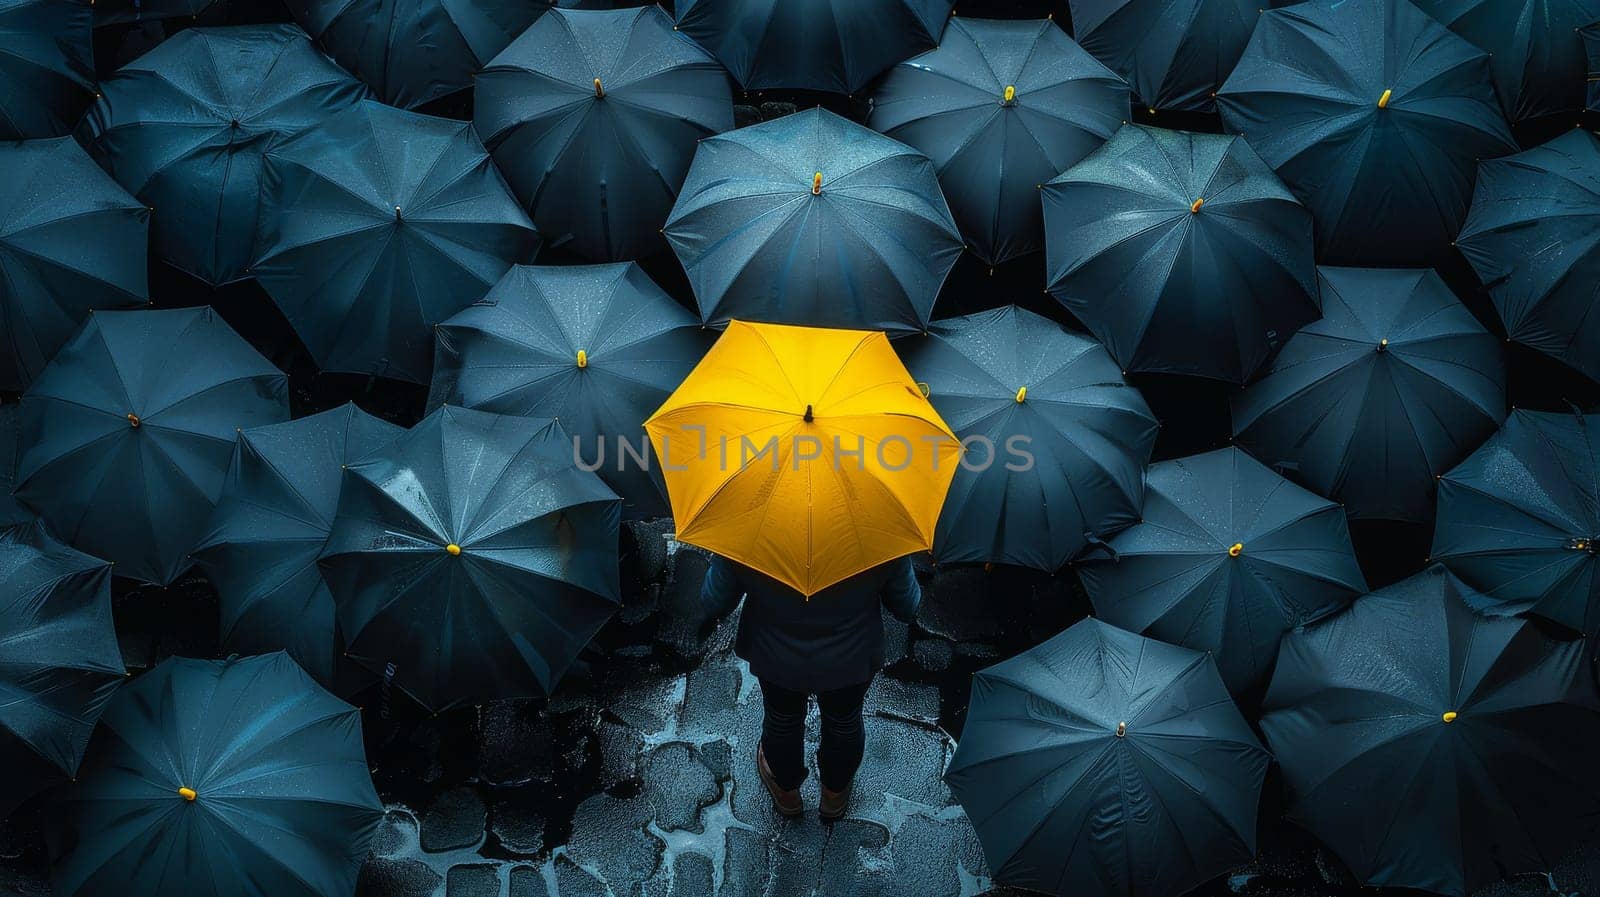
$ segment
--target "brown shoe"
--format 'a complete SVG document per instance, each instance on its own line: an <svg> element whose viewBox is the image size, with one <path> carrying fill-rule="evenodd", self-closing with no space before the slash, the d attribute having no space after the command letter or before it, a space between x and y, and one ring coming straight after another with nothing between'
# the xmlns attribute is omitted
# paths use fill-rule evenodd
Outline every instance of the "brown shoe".
<svg viewBox="0 0 1600 897"><path fill-rule="evenodd" d="M820 787L820 796L819 816L823 821L830 822L837 820L843 817L847 811L852 791L850 787L838 792L831 791L825 787Z"/></svg>
<svg viewBox="0 0 1600 897"><path fill-rule="evenodd" d="M768 764L764 754L764 748L758 745L757 763L759 776L772 799L776 812L787 817L794 817L803 813L803 803L798 789L784 789L779 786Z"/></svg>

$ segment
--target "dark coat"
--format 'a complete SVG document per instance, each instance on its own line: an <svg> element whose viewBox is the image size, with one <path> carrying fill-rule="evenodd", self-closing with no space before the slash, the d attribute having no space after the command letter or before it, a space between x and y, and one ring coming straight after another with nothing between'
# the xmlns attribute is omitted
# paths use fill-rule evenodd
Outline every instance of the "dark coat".
<svg viewBox="0 0 1600 897"><path fill-rule="evenodd" d="M881 667L884 659L881 607L909 623L914 616L922 594L909 557L878 566L824 589L807 600L800 592L760 572L721 557L715 557L703 583L702 599L714 607L731 609L742 594L745 598L735 648L756 677L790 690L812 694L869 682Z"/></svg>

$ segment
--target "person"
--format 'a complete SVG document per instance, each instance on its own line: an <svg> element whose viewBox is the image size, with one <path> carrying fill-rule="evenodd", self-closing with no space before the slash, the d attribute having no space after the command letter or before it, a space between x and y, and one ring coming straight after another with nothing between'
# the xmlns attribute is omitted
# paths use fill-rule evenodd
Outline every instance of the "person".
<svg viewBox="0 0 1600 897"><path fill-rule="evenodd" d="M714 555L702 588L702 600L714 607L731 609L742 594L745 598L734 649L760 683L764 709L763 730L757 753L757 770L779 813L793 817L804 811L799 789L808 774L804 753L805 724L810 696L816 695L821 717L820 743L816 758L821 782L819 814L825 822L842 818L848 807L852 782L864 756L865 734L862 706L865 695L884 658L881 606L910 624L922 594L909 556L879 565L806 597L795 589L753 569Z"/></svg>

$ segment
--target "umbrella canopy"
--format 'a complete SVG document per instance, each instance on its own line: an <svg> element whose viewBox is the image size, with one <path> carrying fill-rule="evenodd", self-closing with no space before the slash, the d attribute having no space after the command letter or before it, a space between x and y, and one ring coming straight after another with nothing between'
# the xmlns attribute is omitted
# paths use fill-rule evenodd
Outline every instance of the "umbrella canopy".
<svg viewBox="0 0 1600 897"><path fill-rule="evenodd" d="M345 67L370 87L385 103L410 109L472 87L474 75L551 5L543 0L285 0L292 15Z"/></svg>
<svg viewBox="0 0 1600 897"><path fill-rule="evenodd" d="M992 265L1042 249L1043 239L1037 187L1099 147L1128 118L1128 85L1072 41L1053 21L952 19L939 47L892 68L874 93L868 125L927 154L936 166L943 191L963 235L978 256Z"/></svg>
<svg viewBox="0 0 1600 897"><path fill-rule="evenodd" d="M1242 383L1251 378L1284 339L1319 315L1315 290L1311 216L1242 139L1128 125L1119 130L1105 145L1043 187L1049 292L1086 324L1125 370L1178 373Z"/></svg>
<svg viewBox="0 0 1600 897"><path fill-rule="evenodd" d="M685 381L645 425L663 469L680 541L698 546L758 570L808 595L887 561L931 548L939 512L961 456L958 441L914 383L882 333L733 322Z"/></svg>
<svg viewBox="0 0 1600 897"><path fill-rule="evenodd" d="M1587 63L1587 88L1585 108L1590 111L1600 110L1600 19L1580 28L1579 32L1584 44Z"/></svg>
<svg viewBox="0 0 1600 897"><path fill-rule="evenodd" d="M1600 794L1592 774L1593 745L1600 741L1600 713L1583 641L1554 641L1523 620L1484 617L1470 608L1471 591L1439 567L1355 601L1349 609L1286 638L1267 698L1261 726L1282 768L1290 801L1289 816L1331 848L1360 881L1368 885L1415 888L1460 897L1511 873L1547 869L1593 827Z"/></svg>
<svg viewBox="0 0 1600 897"><path fill-rule="evenodd" d="M146 22L182 18L193 19L219 0L98 0L94 5L94 24L97 28L105 25Z"/></svg>
<svg viewBox="0 0 1600 897"><path fill-rule="evenodd" d="M613 11L551 11L493 60L476 80L474 124L542 234L551 242L592 260L605 261L642 257L660 248L660 231L684 180L698 140L734 127L729 80L720 65L694 42L673 30L671 18L655 6Z"/></svg>
<svg viewBox="0 0 1600 897"><path fill-rule="evenodd" d="M712 52L746 90L805 89L852 94L892 65L938 45L955 0L680 0L676 3L677 27Z"/></svg>
<svg viewBox="0 0 1600 897"><path fill-rule="evenodd" d="M1415 0L1416 5L1453 31L1490 55L1491 71L1504 108L1515 122L1553 115L1574 115L1584 107L1585 47L1577 29L1600 18L1600 0Z"/></svg>
<svg viewBox="0 0 1600 897"><path fill-rule="evenodd" d="M974 461L957 472L944 505L934 543L934 558L943 563L1003 563L1054 572L1089 544L1137 521L1142 500L1144 468L1154 446L1158 425L1139 393L1124 382L1119 369L1098 343L1024 309L1008 307L934 323L927 337L911 343L904 352L907 366L916 380L927 385L931 405L962 440L973 440L967 449Z"/></svg>
<svg viewBox="0 0 1600 897"><path fill-rule="evenodd" d="M1098 615L1108 622L1156 638L1214 654L1225 681L1235 694L1251 693L1267 681L1284 632L1339 610L1368 588L1351 544L1342 508L1283 479L1235 447L1151 465L1141 521L1111 539L1109 557L1089 556L1079 566L1079 575Z"/></svg>
<svg viewBox="0 0 1600 897"><path fill-rule="evenodd" d="M153 249L162 260L215 286L245 278L256 234L262 155L290 136L354 104L366 93L362 86L314 47L304 32L291 24L189 29L176 34L107 79L79 134L95 157L121 185L153 209Z"/></svg>
<svg viewBox="0 0 1600 897"><path fill-rule="evenodd" d="M1242 55L1263 5L1250 0L1067 0L1074 34L1081 45L1131 84L1135 100L1151 111L1212 112L1215 107L1216 92Z"/></svg>
<svg viewBox="0 0 1600 897"><path fill-rule="evenodd" d="M1478 161L1517 151L1493 88L1488 57L1406 0L1313 1L1263 13L1243 56L1217 96L1225 126L1243 135L1311 210L1316 223L1319 260L1334 264L1411 266L1447 259L1467 209Z"/></svg>
<svg viewBox="0 0 1600 897"><path fill-rule="evenodd" d="M136 894L180 894L192 896L269 895L276 897L348 897L384 814L365 757L359 711L328 694L283 652L264 656L213 661L171 658L127 685L105 711L102 728L76 785L68 793L63 829L52 838L55 893L64 897Z"/></svg>
<svg viewBox="0 0 1600 897"><path fill-rule="evenodd" d="M147 296L148 210L101 170L69 136L54 139L0 144L0 169L8 173L0 182L0 344L0 389L21 391L78 329L91 309L143 305Z"/></svg>
<svg viewBox="0 0 1600 897"><path fill-rule="evenodd" d="M1484 329L1432 270L1318 268L1323 317L1292 337L1264 377L1233 398L1233 430L1237 445L1311 489L1344 504L1349 517L1427 522L1432 519L1436 477L1468 455L1501 424L1506 414L1505 371L1499 339Z"/></svg>
<svg viewBox="0 0 1600 897"><path fill-rule="evenodd" d="M1260 792L1270 759L1228 695L1211 659L1202 653L1146 639L1090 618L1020 655L975 674L967 721L946 778L974 825L996 882L1055 894L1087 897L1179 894L1253 857Z"/></svg>
<svg viewBox="0 0 1600 897"><path fill-rule="evenodd" d="M94 93L93 47L92 43L93 11L91 0L0 0L0 140L7 141L60 136L69 133Z"/></svg>
<svg viewBox="0 0 1600 897"><path fill-rule="evenodd" d="M207 307L187 309L97 312L46 368L22 399L24 451L15 492L59 534L79 549L115 562L117 575L160 585L170 584L190 567L189 553L203 535L226 473L238 429L286 420L289 416L286 379Z"/></svg>
<svg viewBox="0 0 1600 897"><path fill-rule="evenodd" d="M1559 359L1593 378L1600 378L1600 299L1593 285L1600 276L1600 137L1575 129L1543 145L1503 159L1484 160L1470 210L1456 244L1486 286L1510 338Z"/></svg>
<svg viewBox="0 0 1600 897"><path fill-rule="evenodd" d="M15 483L21 447L21 424L20 405L16 403L0 404L0 528L34 521L36 517L32 512L16 500L12 493Z"/></svg>
<svg viewBox="0 0 1600 897"><path fill-rule="evenodd" d="M25 798L51 784L76 775L97 719L125 675L111 614L110 565L53 541L40 527L23 525L0 530L0 762L7 772L0 780L0 819Z"/></svg>
<svg viewBox="0 0 1600 897"><path fill-rule="evenodd" d="M480 298L515 263L530 259L538 248L538 236L468 123L412 113L367 101L273 151L266 159L263 183L261 236L253 272L324 371L379 375L421 384L430 380L432 326Z"/></svg>
<svg viewBox="0 0 1600 897"><path fill-rule="evenodd" d="M935 168L926 155L819 108L702 140L664 232L688 275L705 322L722 325L735 318L800 325L845 327L902 332L924 330L939 290L962 249L959 233L938 185Z"/></svg>
<svg viewBox="0 0 1600 897"><path fill-rule="evenodd" d="M321 562L351 654L435 712L484 700L548 694L590 638L619 608L618 538L620 501L598 477L575 467L571 438L552 420L498 415L446 406L438 409L386 448L347 467L336 519Z"/></svg>
<svg viewBox="0 0 1600 897"><path fill-rule="evenodd" d="M1600 591L1596 555L1600 548L1600 416L1516 410L1486 443L1440 480L1432 555L1506 612L1528 612L1589 635L1600 633Z"/></svg>
<svg viewBox="0 0 1600 897"><path fill-rule="evenodd" d="M714 336L632 262L611 265L513 268L482 301L454 315L438 327L434 375L428 407L450 404L497 413L556 418L577 443L578 452L623 499L629 516L664 516L670 513L642 425L697 364L712 343Z"/></svg>
<svg viewBox="0 0 1600 897"><path fill-rule="evenodd" d="M369 456L405 431L348 404L301 419L241 431L207 534L192 553L200 569L219 591L222 646L225 651L249 655L283 650L318 681L332 687L337 643L334 603L317 564L328 537L337 508L344 466Z"/></svg>

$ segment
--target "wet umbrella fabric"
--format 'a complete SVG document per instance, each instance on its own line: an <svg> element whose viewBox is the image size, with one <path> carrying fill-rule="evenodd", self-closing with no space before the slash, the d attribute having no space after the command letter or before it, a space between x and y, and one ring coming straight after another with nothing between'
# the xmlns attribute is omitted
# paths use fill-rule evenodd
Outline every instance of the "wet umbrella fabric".
<svg viewBox="0 0 1600 897"><path fill-rule="evenodd" d="M1290 800L1289 817L1331 848L1362 883L1373 886L1414 888L1460 897L1509 874L1545 870L1594 827L1599 792L1591 775L1593 746L1600 737L1600 713L1583 641L1555 641L1524 620L1480 616L1467 605L1477 596L1439 567L1355 601L1348 610L1287 637L1266 699L1262 730L1282 766Z"/></svg>
<svg viewBox="0 0 1600 897"><path fill-rule="evenodd" d="M1317 225L1319 260L1330 265L1414 266L1447 260L1470 201L1477 163L1517 149L1492 86L1488 56L1405 0L1312 1L1262 13L1247 50L1217 96L1225 127L1244 136L1310 209Z"/></svg>
<svg viewBox="0 0 1600 897"><path fill-rule="evenodd" d="M108 707L77 783L67 792L62 831L52 832L55 893L64 897L110 897L127 894L180 894L192 897L349 897L384 814L365 757L359 711L328 694L283 652L263 656L215 661L171 658L126 685Z"/></svg>
<svg viewBox="0 0 1600 897"><path fill-rule="evenodd" d="M295 330L322 371L380 375L418 384L430 381L433 326L482 296L514 263L529 260L538 249L538 236L468 123L408 112L367 101L268 154L263 177L261 234L253 273Z"/></svg>
<svg viewBox="0 0 1600 897"><path fill-rule="evenodd" d="M1284 632L1339 610L1368 588L1350 540L1342 508L1283 479L1235 447L1152 465L1148 472L1142 520L1109 540L1110 553L1089 553L1077 569L1097 614L1109 623L1214 655L1228 688L1239 696L1256 692L1270 673Z"/></svg>
<svg viewBox="0 0 1600 897"><path fill-rule="evenodd" d="M1349 517L1424 522L1432 520L1436 478L1465 457L1499 427L1506 414L1505 373L1500 340L1484 328L1432 270L1324 268L1318 268L1323 316L1292 337L1264 377L1234 397L1232 406L1235 443L1299 483L1344 505Z"/></svg>
<svg viewBox="0 0 1600 897"><path fill-rule="evenodd" d="M974 463L958 471L943 506L932 554L941 563L1003 563L1054 572L1092 541L1096 542L1137 521L1143 497L1143 473L1156 439L1157 423L1138 391L1124 382L1120 370L1097 342L1014 305L933 324L928 335L901 347L914 379L927 385L930 403L960 439L983 438L972 448Z"/></svg>
<svg viewBox="0 0 1600 897"><path fill-rule="evenodd" d="M485 700L548 694L587 642L619 608L618 538L620 501L598 477L575 466L571 439L554 420L508 416L444 406L374 456L349 465L322 565L352 657L391 680L425 707L436 712Z"/></svg>
<svg viewBox="0 0 1600 897"><path fill-rule="evenodd" d="M203 535L226 473L238 429L288 420L287 380L207 307L186 309L97 312L37 378L22 399L24 451L18 475L17 495L75 548L115 562L117 575L157 585L169 585L191 566L190 552Z"/></svg>
<svg viewBox="0 0 1600 897"><path fill-rule="evenodd" d="M1085 323L1124 369L1192 375L1238 383L1246 382L1293 331L1317 317L1311 216L1241 138L1180 132L1128 125L1081 162L1043 186L1049 292Z"/></svg>
<svg viewBox="0 0 1600 897"><path fill-rule="evenodd" d="M1037 187L1092 152L1128 118L1128 85L1066 36L1053 21L1002 21L953 18L938 48L893 67L874 92L868 125L927 154L938 170L943 193L969 246L985 261L994 265L1044 247Z"/></svg>
<svg viewBox="0 0 1600 897"><path fill-rule="evenodd" d="M94 93L93 42L93 7L90 0L0 0L0 141L55 137L69 133Z"/></svg>
<svg viewBox="0 0 1600 897"><path fill-rule="evenodd" d="M172 19L194 19L219 0L99 0L94 5L94 24L96 28L116 24L140 23Z"/></svg>
<svg viewBox="0 0 1600 897"><path fill-rule="evenodd" d="M1592 378L1600 378L1600 298L1593 287L1600 274L1600 137L1575 129L1537 148L1481 164L1472 206L1456 245L1486 286L1510 338L1569 364Z"/></svg>
<svg viewBox="0 0 1600 897"><path fill-rule="evenodd" d="M17 501L12 492L16 482L16 476L21 450L21 422L20 405L16 403L0 404L0 527L4 527L33 522L36 518L32 511Z"/></svg>
<svg viewBox="0 0 1600 897"><path fill-rule="evenodd" d="M852 94L892 65L938 45L955 0L681 0L676 5L677 26L716 56L745 90L800 89Z"/></svg>
<svg viewBox="0 0 1600 897"><path fill-rule="evenodd" d="M757 570L808 596L872 567L931 548L940 511L961 458L961 446L913 380L883 333L734 322L646 426L668 487L678 539Z"/></svg>
<svg viewBox="0 0 1600 897"><path fill-rule="evenodd" d="M673 30L671 18L657 6L614 11L551 11L495 58L476 79L474 124L539 230L549 242L596 261L626 260L651 254L662 245L659 232L678 195L699 139L733 128L733 104L728 78L720 65L694 42Z"/></svg>
<svg viewBox="0 0 1600 897"><path fill-rule="evenodd" d="M285 25L185 29L103 81L101 97L91 108L78 134L92 154L121 185L151 209L153 250L162 260L215 286L245 278L256 236L262 156L286 138L351 106L365 95L365 89L318 50L298 27Z"/></svg>
<svg viewBox="0 0 1600 897"><path fill-rule="evenodd" d="M0 530L0 764L6 772L0 779L0 819L19 802L43 788L76 775L96 722L125 675L111 614L110 565L55 542L38 526L25 525Z"/></svg>
<svg viewBox="0 0 1600 897"><path fill-rule="evenodd" d="M1177 3L1153 0L1068 0L1074 35L1082 46L1128 82L1138 103L1151 111L1213 112L1216 92L1244 51L1263 6L1254 0L1183 0Z"/></svg>
<svg viewBox="0 0 1600 897"><path fill-rule="evenodd" d="M1580 28L1579 33L1583 41L1587 63L1587 89L1585 107L1588 111L1600 110L1600 19Z"/></svg>
<svg viewBox="0 0 1600 897"><path fill-rule="evenodd" d="M907 146L819 108L702 140L664 233L686 271L705 323L723 325L733 319L811 326L907 332L924 330L939 290L963 247L929 159Z"/></svg>
<svg viewBox="0 0 1600 897"><path fill-rule="evenodd" d="M1416 4L1455 33L1490 54L1490 66L1504 108L1513 123L1553 115L1574 115L1583 109L1586 58L1583 40L1577 29L1600 18L1600 0L1422 0Z"/></svg>
<svg viewBox="0 0 1600 897"><path fill-rule="evenodd" d="M1504 612L1527 612L1589 635L1600 633L1600 578L1596 577L1600 530L1600 416L1516 410L1497 434L1441 479L1432 554Z"/></svg>
<svg viewBox="0 0 1600 897"><path fill-rule="evenodd" d="M297 21L332 54L336 61L367 84L385 103L410 110L470 88L475 74L539 17L551 4L537 0L287 0L286 4Z"/></svg>
<svg viewBox="0 0 1600 897"><path fill-rule="evenodd" d="M101 170L70 137L0 145L0 217L0 389L21 391L76 331L92 309L140 306L147 300L148 210Z"/></svg>
<svg viewBox="0 0 1600 897"><path fill-rule="evenodd" d="M1090 618L1012 659L976 673L966 727L945 777L975 827L996 882L1055 894L1091 897L1181 893L1250 859L1254 852L1258 802L1270 758L1229 697L1211 659L1202 653L1146 639Z"/></svg>
<svg viewBox="0 0 1600 897"><path fill-rule="evenodd" d="M446 403L496 413L555 418L577 443L577 453L624 499L624 512L631 517L667 516L670 512L659 470L643 428L644 421L663 403L708 350L715 337L632 262L595 266L515 267L479 302L446 320L438 327L434 376L428 402L430 409Z"/></svg>
<svg viewBox="0 0 1600 897"><path fill-rule="evenodd" d="M405 431L349 404L301 419L242 430L207 533L193 553L199 568L216 587L219 595L222 649L230 653L257 654L283 650L324 686L333 688L337 643L334 602L317 564L337 510L344 466L369 456Z"/></svg>

